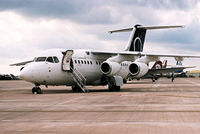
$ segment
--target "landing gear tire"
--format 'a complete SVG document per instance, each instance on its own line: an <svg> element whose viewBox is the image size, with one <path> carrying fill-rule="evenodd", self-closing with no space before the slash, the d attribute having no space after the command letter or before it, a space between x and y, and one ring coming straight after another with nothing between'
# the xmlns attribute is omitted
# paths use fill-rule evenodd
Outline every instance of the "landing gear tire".
<svg viewBox="0 0 200 134"><path fill-rule="evenodd" d="M75 92L82 92L82 89L77 85L73 85L72 87L72 91Z"/></svg>
<svg viewBox="0 0 200 134"><path fill-rule="evenodd" d="M43 93L40 87L33 87L32 89L32 93L35 94L43 94Z"/></svg>
<svg viewBox="0 0 200 134"><path fill-rule="evenodd" d="M77 86L75 85L72 86L72 91L75 92L77 92Z"/></svg>
<svg viewBox="0 0 200 134"><path fill-rule="evenodd" d="M109 85L108 89L109 87L109 91L112 91L110 92L115 91L120 91L120 86Z"/></svg>

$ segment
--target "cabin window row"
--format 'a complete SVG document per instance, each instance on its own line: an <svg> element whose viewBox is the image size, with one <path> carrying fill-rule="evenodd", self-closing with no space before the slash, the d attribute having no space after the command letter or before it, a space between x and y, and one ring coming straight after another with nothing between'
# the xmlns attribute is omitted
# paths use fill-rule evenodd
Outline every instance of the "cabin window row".
<svg viewBox="0 0 200 134"><path fill-rule="evenodd" d="M127 66L129 65L125 63L121 63L121 66Z"/></svg>
<svg viewBox="0 0 200 134"><path fill-rule="evenodd" d="M93 64L93 62L91 61L86 60L88 61L85 60L74 60L74 63L77 64ZM96 61L96 65L100 65L101 63L102 62Z"/></svg>

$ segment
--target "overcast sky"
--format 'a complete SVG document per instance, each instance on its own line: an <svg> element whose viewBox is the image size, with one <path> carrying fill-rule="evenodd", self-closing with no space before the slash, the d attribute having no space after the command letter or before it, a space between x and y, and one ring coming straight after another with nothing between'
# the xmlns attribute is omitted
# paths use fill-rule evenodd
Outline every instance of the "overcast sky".
<svg viewBox="0 0 200 134"><path fill-rule="evenodd" d="M177 29L149 31L147 33L144 52L180 54L191 54L200 55L200 4L199 0L108 0L43 0L0 0L0 73L10 73L19 74L19 67L9 67L9 64L33 59L39 53L47 49L59 48L70 49L82 48L104 50L122 50L126 45L130 33L122 33L109 35L107 31L120 28L125 28L134 26L135 24L150 25L185 25L185 29ZM198 60L185 60L185 65L194 64L200 66Z"/></svg>

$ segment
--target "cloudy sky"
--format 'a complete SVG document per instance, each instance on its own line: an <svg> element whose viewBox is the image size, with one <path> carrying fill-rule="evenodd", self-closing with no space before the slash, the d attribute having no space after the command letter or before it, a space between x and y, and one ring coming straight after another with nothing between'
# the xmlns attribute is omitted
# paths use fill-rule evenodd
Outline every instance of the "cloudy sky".
<svg viewBox="0 0 200 134"><path fill-rule="evenodd" d="M110 35L107 31L120 28L125 28L134 26L135 24L150 25L185 25L185 29L174 29L166 30L148 31L147 33L144 52L180 54L191 54L200 55L200 0L108 0L43 0L0 0L0 73L10 73L19 74L19 67L10 67L9 64L33 59L39 53L47 49L60 48L70 49L83 48L118 51L123 49L125 46L129 37L129 33L114 34ZM197 68L200 68L198 60L185 60L183 65L189 65L193 64L197 65Z"/></svg>

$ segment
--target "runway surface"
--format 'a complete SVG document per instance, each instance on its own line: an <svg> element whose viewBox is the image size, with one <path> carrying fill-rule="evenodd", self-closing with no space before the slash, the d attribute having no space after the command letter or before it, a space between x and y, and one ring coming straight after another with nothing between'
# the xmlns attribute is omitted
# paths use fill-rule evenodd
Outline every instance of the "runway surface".
<svg viewBox="0 0 200 134"><path fill-rule="evenodd" d="M185 134L200 134L200 79L196 78L183 78L175 79L174 84L168 79L163 78L153 83L149 80L133 81L123 86L120 92L108 92L106 86L88 87L90 89L90 93L73 93L70 87L63 86L46 88L42 86L44 90L44 94L39 95L35 95L31 93L32 84L24 81L0 81L0 134L41 134L53 134L57 133L62 134L129 134L137 133L142 134Z"/></svg>

